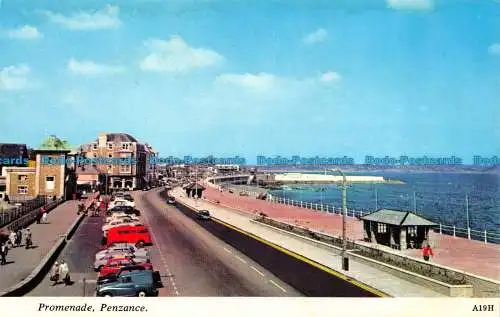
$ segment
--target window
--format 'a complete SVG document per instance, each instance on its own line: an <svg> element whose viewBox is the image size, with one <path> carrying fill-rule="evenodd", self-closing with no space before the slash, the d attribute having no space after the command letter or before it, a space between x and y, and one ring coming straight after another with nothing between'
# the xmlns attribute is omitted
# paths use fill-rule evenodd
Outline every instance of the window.
<svg viewBox="0 0 500 317"><path fill-rule="evenodd" d="M98 146L95 142L93 145L93 149L96 150L97 150Z"/></svg>
<svg viewBox="0 0 500 317"><path fill-rule="evenodd" d="M412 227L408 227L407 230L408 234L413 235L411 234L416 235L417 233L417 227L415 226L410 226Z"/></svg>
<svg viewBox="0 0 500 317"><path fill-rule="evenodd" d="M108 157L111 158L114 156L111 154L109 154Z"/></svg>
<svg viewBox="0 0 500 317"><path fill-rule="evenodd" d="M46 179L45 187L47 191L49 191L54 190L55 184L55 177L53 176L47 176Z"/></svg>
<svg viewBox="0 0 500 317"><path fill-rule="evenodd" d="M122 143L122 149L127 150L129 149L129 143Z"/></svg>
<svg viewBox="0 0 500 317"><path fill-rule="evenodd" d="M380 233L386 233L387 231L387 229L386 224L380 223L378 223L378 227L377 230L378 228L377 232Z"/></svg>
<svg viewBox="0 0 500 317"><path fill-rule="evenodd" d="M27 175L18 175L18 181L22 181L23 182L28 180L28 179Z"/></svg>
<svg viewBox="0 0 500 317"><path fill-rule="evenodd" d="M23 194L23 195L28 193L28 191L27 186L18 186L18 194Z"/></svg>
<svg viewBox="0 0 500 317"><path fill-rule="evenodd" d="M123 173L130 173L131 171L131 166L129 165L120 165L120 172Z"/></svg>
<svg viewBox="0 0 500 317"><path fill-rule="evenodd" d="M113 148L113 144L112 143L108 143L108 149L112 150Z"/></svg>

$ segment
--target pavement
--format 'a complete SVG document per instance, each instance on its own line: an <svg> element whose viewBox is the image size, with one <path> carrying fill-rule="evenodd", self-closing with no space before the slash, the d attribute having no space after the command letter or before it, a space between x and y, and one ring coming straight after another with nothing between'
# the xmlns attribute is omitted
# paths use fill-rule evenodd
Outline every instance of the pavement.
<svg viewBox="0 0 500 317"><path fill-rule="evenodd" d="M253 261L209 233L201 226L174 207L167 205L158 195L157 191L133 192L137 207L141 212L141 219L153 236L153 246L147 247L150 251L154 269L160 271L165 288L160 289L160 296L187 296L191 297L224 296L301 296L301 294ZM83 296L84 292L83 278L85 278L85 296L93 296L97 274L92 270L93 258L100 245L102 217L87 217L77 230L60 257L67 261L74 284L69 286L60 285L52 286L48 276L31 292L26 296Z"/></svg>
<svg viewBox="0 0 500 317"><path fill-rule="evenodd" d="M259 212L264 212L268 217L279 221L297 225L336 236L340 236L342 232L342 217L337 214L313 211L295 206L279 204L257 199L219 191L208 185L203 194L205 199L217 205L253 215ZM434 255L431 261L435 263L495 280L500 280L500 244L487 244L483 242L431 232L430 240ZM363 234L362 221L349 217L346 221L346 236L352 240L363 240ZM411 249L404 251L394 251L388 247L388 252L401 252L414 258L421 259L421 250Z"/></svg>
<svg viewBox="0 0 500 317"><path fill-rule="evenodd" d="M49 252L62 235L66 233L77 218L76 211L77 201L70 200L63 203L48 213L48 223L44 224L32 224L30 228L32 232L33 243L33 247L27 250L23 246L9 250L7 257L7 264L0 267L0 290L5 290L15 285L25 279L38 265L41 261ZM23 237L23 245L24 243L24 235Z"/></svg>
<svg viewBox="0 0 500 317"><path fill-rule="evenodd" d="M237 212L233 209L221 206L221 204L215 204L202 200L196 200L185 197L185 193L180 189L176 187L171 193L177 200L187 204L198 210L205 209L209 210L214 217L224 221L282 247L302 255L334 270L342 273L359 281L395 297L443 297L444 295L421 286L399 278L391 274L376 269L370 266L351 260L348 272L342 271L341 266L341 257L336 251L314 246L300 238L292 236L250 221L253 218L254 212L242 212L244 208ZM271 216L265 206L259 205L260 210ZM235 200L232 196L230 200ZM238 205L241 207L244 203Z"/></svg>

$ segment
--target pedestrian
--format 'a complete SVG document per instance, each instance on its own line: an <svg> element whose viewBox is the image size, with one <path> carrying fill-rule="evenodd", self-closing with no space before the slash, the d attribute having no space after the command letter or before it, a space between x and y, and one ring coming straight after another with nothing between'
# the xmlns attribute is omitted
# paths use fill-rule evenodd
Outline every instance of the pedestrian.
<svg viewBox="0 0 500 317"><path fill-rule="evenodd" d="M0 263L2 266L6 264L7 249L8 251L6 243L2 243L0 247Z"/></svg>
<svg viewBox="0 0 500 317"><path fill-rule="evenodd" d="M46 223L48 223L48 216L47 212L44 212L42 216L42 223L48 224Z"/></svg>
<svg viewBox="0 0 500 317"><path fill-rule="evenodd" d="M430 257L434 256L433 255L433 252L431 247L429 243L426 243L423 249L422 250L423 257L425 261L429 261Z"/></svg>
<svg viewBox="0 0 500 317"><path fill-rule="evenodd" d="M26 235L25 242L26 240L25 248L28 249L32 246L33 243L32 238L32 234L30 228L27 228L26 231Z"/></svg>
<svg viewBox="0 0 500 317"><path fill-rule="evenodd" d="M13 248L15 246L16 242L16 235L15 231L11 231L9 236L9 240Z"/></svg>
<svg viewBox="0 0 500 317"><path fill-rule="evenodd" d="M20 247L22 243L22 231L18 229L16 232L16 245Z"/></svg>
<svg viewBox="0 0 500 317"><path fill-rule="evenodd" d="M69 269L67 263L63 260L61 260L61 263L59 267L59 276L66 286L70 284L70 278Z"/></svg>
<svg viewBox="0 0 500 317"><path fill-rule="evenodd" d="M55 283L51 286L54 286L59 283L59 279L60 269L59 263L56 261L53 266L51 270L50 280L54 282Z"/></svg>

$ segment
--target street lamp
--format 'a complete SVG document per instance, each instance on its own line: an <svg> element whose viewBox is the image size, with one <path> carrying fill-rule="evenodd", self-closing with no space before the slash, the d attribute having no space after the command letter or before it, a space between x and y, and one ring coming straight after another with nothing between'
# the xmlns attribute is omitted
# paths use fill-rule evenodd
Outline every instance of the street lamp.
<svg viewBox="0 0 500 317"><path fill-rule="evenodd" d="M339 172L342 177L342 186L341 184L342 192L342 208L343 212L342 213L342 251L341 255L342 259L342 269L348 272L349 268L349 259L346 254L347 245L346 234L346 227L347 205L347 183L345 175L340 169L337 168L333 171Z"/></svg>

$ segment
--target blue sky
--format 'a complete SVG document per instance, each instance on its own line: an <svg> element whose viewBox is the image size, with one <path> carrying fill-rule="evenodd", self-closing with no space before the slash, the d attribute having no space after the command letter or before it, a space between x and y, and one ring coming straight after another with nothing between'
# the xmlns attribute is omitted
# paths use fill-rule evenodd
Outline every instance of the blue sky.
<svg viewBox="0 0 500 317"><path fill-rule="evenodd" d="M104 1L2 0L0 10L0 142L22 142L36 147L47 135L54 134L76 145L95 139L99 132L126 132L154 146L162 156L187 155L246 156L251 162L257 155L350 156L359 161L366 155L383 156L456 155L469 162L474 154L489 156L500 154L500 0L253 0L120 0L108 3Z"/></svg>

